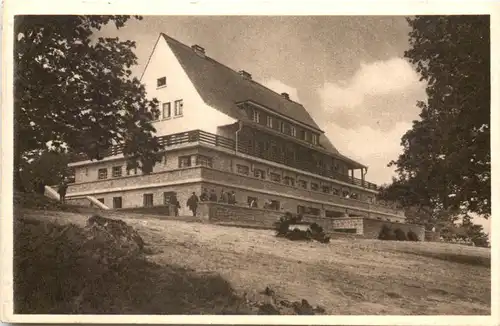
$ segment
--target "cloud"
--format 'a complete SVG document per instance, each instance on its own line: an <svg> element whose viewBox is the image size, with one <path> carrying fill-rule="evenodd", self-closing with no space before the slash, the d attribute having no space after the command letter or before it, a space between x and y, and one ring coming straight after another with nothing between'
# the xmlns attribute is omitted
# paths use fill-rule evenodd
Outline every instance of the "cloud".
<svg viewBox="0 0 500 326"><path fill-rule="evenodd" d="M402 136L411 126L411 122L399 122L388 132L371 128L372 127L366 126L354 129L345 128L333 123L328 124L325 129L325 133L341 153L356 160L368 166L367 180L379 184L390 182L395 170L386 166L390 161L396 159L401 152L400 140Z"/></svg>
<svg viewBox="0 0 500 326"><path fill-rule="evenodd" d="M323 111L321 119L334 122L344 127L355 128L366 125L376 129L389 130L398 122L407 122L415 119L419 111L415 105L417 101L425 98L424 85L419 79L419 75L408 62L401 58L393 58L385 61L377 61L370 63L361 63L358 69L350 79L332 82L327 82L318 91Z"/></svg>
<svg viewBox="0 0 500 326"><path fill-rule="evenodd" d="M261 84L274 91L281 94L282 93L288 93L290 97L291 100L298 102L300 102L298 95L298 92L296 88L289 86L282 82L276 79L272 79L261 82Z"/></svg>

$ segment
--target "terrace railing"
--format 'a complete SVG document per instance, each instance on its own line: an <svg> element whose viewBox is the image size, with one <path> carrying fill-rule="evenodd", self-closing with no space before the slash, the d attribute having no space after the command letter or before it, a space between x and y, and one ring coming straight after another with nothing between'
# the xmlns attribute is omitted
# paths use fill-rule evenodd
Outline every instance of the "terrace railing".
<svg viewBox="0 0 500 326"><path fill-rule="evenodd" d="M298 161L287 156L282 153L273 153L269 151L260 150L249 145L241 140L238 145L238 152L282 164L312 173L359 186L370 189L377 190L377 185L369 182L330 170L320 168L308 161ZM236 150L235 140L200 130L193 130L184 132L158 137L159 144L164 147L169 147L189 143L200 143L232 150ZM114 145L101 154L101 158L123 154L123 145ZM85 155L80 155L72 161L78 161L89 160Z"/></svg>

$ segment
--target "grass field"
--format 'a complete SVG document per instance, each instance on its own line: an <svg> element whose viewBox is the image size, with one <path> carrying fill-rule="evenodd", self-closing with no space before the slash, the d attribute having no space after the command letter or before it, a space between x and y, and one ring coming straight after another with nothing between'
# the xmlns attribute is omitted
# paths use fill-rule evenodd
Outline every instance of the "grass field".
<svg viewBox="0 0 500 326"><path fill-rule="evenodd" d="M146 256L148 269L131 261L127 272L122 272L118 278L105 281L95 281L87 297L97 302L88 304L79 311L99 313L248 313L244 302L264 300L259 292L268 287L274 290L278 298L292 301L306 298L311 304L323 306L328 314L419 314L490 315L490 250L453 244L400 242L386 242L375 240L333 240L327 245L314 242L295 242L275 237L271 230L257 230L172 220L161 220L135 214L121 215L114 213L112 217L118 217L134 227L144 239L154 254ZM90 214L25 209L18 211L16 218L23 220L40 220L47 223L83 225ZM107 305L97 303L108 296L120 297L122 301Z"/></svg>

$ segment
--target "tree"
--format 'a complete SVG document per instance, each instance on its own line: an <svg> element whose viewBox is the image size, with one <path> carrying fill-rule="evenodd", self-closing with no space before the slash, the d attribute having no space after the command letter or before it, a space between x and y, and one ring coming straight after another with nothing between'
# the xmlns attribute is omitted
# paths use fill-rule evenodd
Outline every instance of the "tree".
<svg viewBox="0 0 500 326"><path fill-rule="evenodd" d="M157 99L147 100L144 86L136 78L132 78L131 66L138 63L133 50L136 44L132 41L121 41L117 38L99 38L93 41L93 33L111 21L119 29L129 20L130 16L18 16L15 21L15 41L14 54L15 72L14 81L15 183L19 190L23 191L20 172L22 157L25 153L45 149L49 141L56 150L64 145L76 152L85 154L89 159L99 160L112 145L121 144L129 165L140 167L144 173L150 173L153 165L160 159L157 154L160 148L150 121L159 114ZM140 146L133 144L138 139Z"/></svg>
<svg viewBox="0 0 500 326"><path fill-rule="evenodd" d="M409 35L410 49L405 52L405 57L414 65L422 80L427 83L427 101L421 101L416 104L422 109L419 120L413 122L413 126L402 138L403 153L397 159L388 165L396 167L397 178L380 193L381 198L396 199L411 207L425 208L435 224L439 220L454 219L458 213L474 212L488 218L491 213L490 102L490 37L488 16L418 16L407 20L412 29Z"/></svg>
<svg viewBox="0 0 500 326"><path fill-rule="evenodd" d="M41 184L44 185L58 185L63 180L71 177L73 172L67 167L71 159L71 153L61 152L50 150L45 150L43 151L35 151L24 155L21 163L20 170L24 189L28 191L41 191L35 187Z"/></svg>

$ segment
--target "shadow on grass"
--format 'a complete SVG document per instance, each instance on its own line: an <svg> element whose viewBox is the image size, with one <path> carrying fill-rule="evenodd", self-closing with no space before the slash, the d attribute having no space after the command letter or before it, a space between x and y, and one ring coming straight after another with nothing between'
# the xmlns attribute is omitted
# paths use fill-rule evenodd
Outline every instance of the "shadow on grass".
<svg viewBox="0 0 500 326"><path fill-rule="evenodd" d="M490 268L491 266L491 261L490 257L486 257L480 256L446 252L447 253L439 252L433 252L423 251L413 252L409 250L394 250L397 251L420 256L438 259L442 260L447 261L476 266L482 266Z"/></svg>
<svg viewBox="0 0 500 326"><path fill-rule="evenodd" d="M143 256L135 256L112 268L101 263L91 250L83 250L79 242L84 235L81 229L76 226L65 226L33 220L19 220L15 222L14 265L14 311L19 314L249 314L249 310L234 292L230 284L218 275L198 273L178 267L158 265L150 262Z"/></svg>

